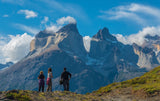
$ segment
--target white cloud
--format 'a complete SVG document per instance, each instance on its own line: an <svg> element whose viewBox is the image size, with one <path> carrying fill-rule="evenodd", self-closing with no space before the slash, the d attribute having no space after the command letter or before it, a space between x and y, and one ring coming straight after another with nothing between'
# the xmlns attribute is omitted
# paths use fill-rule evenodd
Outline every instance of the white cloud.
<svg viewBox="0 0 160 101"><path fill-rule="evenodd" d="M43 20L42 19L41 24L46 24L49 20L49 19L46 15Z"/></svg>
<svg viewBox="0 0 160 101"><path fill-rule="evenodd" d="M8 17L10 16L6 14L4 15L2 16L4 17Z"/></svg>
<svg viewBox="0 0 160 101"><path fill-rule="evenodd" d="M160 37L160 26L156 26L158 27L147 27L142 29L142 30L135 34L132 34L128 36L124 36L120 34L116 34L115 37L116 35L117 40L125 44L131 44L135 43L141 46L145 41L145 36L148 35L152 36L159 35Z"/></svg>
<svg viewBox="0 0 160 101"><path fill-rule="evenodd" d="M89 53L90 49L90 45L91 37L89 36L84 36L83 39L84 46L87 52L88 51Z"/></svg>
<svg viewBox="0 0 160 101"><path fill-rule="evenodd" d="M2 48L5 47L3 46L7 44L8 40L9 39L0 35L0 63L5 63L5 60L3 55Z"/></svg>
<svg viewBox="0 0 160 101"><path fill-rule="evenodd" d="M70 16L66 16L68 17L63 17L59 19L55 22L58 22L56 23L62 25L67 23L71 23L76 24L76 20L72 17Z"/></svg>
<svg viewBox="0 0 160 101"><path fill-rule="evenodd" d="M5 41L6 38L4 37L0 37L0 63L1 63L10 62L8 61L16 62L18 61L28 54L30 47L30 43L33 38L33 37L29 35L26 33L22 34L24 35L15 35L17 36L9 35L10 39L9 41ZM58 19L56 24L50 24L48 27L46 24L46 31L48 31L48 33L53 33L58 31L63 25L64 24L71 23L75 23L76 21L73 17L67 16L69 17L63 17L59 19ZM22 24L12 24L17 28L19 28L25 31L31 33L36 34L40 31L39 30L32 27L27 26ZM88 43L90 42L86 39L88 38L86 36L85 39L87 43L86 44L88 50L89 48L90 47ZM44 20L47 21L47 20L48 19Z"/></svg>
<svg viewBox="0 0 160 101"><path fill-rule="evenodd" d="M67 23L71 24L70 23L76 24L76 20L72 17L70 16L66 16L68 17L63 17L58 19L57 21L56 19L56 24L50 24L48 27L46 24L46 31L49 33L53 33L57 32L60 28L63 28L61 27L65 24L69 24Z"/></svg>
<svg viewBox="0 0 160 101"><path fill-rule="evenodd" d="M144 26L146 25L155 23L158 24L160 23L160 9L149 6L144 5L140 4L133 3L129 5L126 5L115 7L107 11L101 11L102 15L99 16L100 18L108 20L115 20L124 19L124 20L128 19L128 21L132 20L133 21Z"/></svg>
<svg viewBox="0 0 160 101"><path fill-rule="evenodd" d="M81 7L78 5L70 3L66 2L68 3L62 2L61 2L58 0L38 0L46 4L48 8L53 9L59 12L63 12L69 14L73 16L73 15L79 17L81 19L88 21L89 20L87 16L87 15L82 8L83 7ZM47 10L48 12L48 9Z"/></svg>
<svg viewBox="0 0 160 101"><path fill-rule="evenodd" d="M14 25L18 30L20 28L22 30L32 34L37 34L40 30L36 28L31 27L21 24L14 24Z"/></svg>
<svg viewBox="0 0 160 101"><path fill-rule="evenodd" d="M25 14L25 17L26 19L33 18L37 17L39 15L35 12L30 10L20 10L19 9L18 14Z"/></svg>
<svg viewBox="0 0 160 101"><path fill-rule="evenodd" d="M50 25L52 26L47 26L46 29L47 33L54 33L58 31L62 26L54 25Z"/></svg>
<svg viewBox="0 0 160 101"><path fill-rule="evenodd" d="M140 12L144 13L149 14L158 18L160 18L160 9L159 9L152 7L139 4L132 3L132 4L125 9L129 8L128 9L129 11L134 12Z"/></svg>
<svg viewBox="0 0 160 101"><path fill-rule="evenodd" d="M11 40L9 42L5 42L5 41L0 39L0 43L2 40L3 44L0 44L0 63L10 62L8 61L16 62L23 58L23 57L27 55L30 49L30 43L33 38L33 37L29 35L26 33L22 34L24 35L18 35L14 36L10 35Z"/></svg>

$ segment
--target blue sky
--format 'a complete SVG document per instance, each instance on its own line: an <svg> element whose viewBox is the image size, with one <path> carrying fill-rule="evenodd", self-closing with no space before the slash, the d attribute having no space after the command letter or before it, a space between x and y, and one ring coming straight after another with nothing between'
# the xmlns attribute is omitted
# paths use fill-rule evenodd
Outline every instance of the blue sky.
<svg viewBox="0 0 160 101"><path fill-rule="evenodd" d="M138 45L142 45L145 39L145 35L149 34L153 36L154 35L160 35L160 0L97 0L39 0L0 0L0 63L10 62L8 61L16 62L28 54L30 46L29 45L31 41L38 32L42 30L47 29L47 31L52 31L54 32L66 24L73 23L77 22L77 26L80 33L86 41L87 47L90 46L89 42L90 38L97 33L99 29L106 27L109 29L111 34L115 35L120 42L127 44L137 43ZM89 36L91 37L84 37Z"/></svg>
<svg viewBox="0 0 160 101"><path fill-rule="evenodd" d="M158 0L113 0L115 1L109 0L101 0L97 1L89 0L1 0L0 5L0 21L1 19L0 26L1 26L0 30L0 34L21 34L27 31L20 27L15 24L22 25L24 25L33 28L33 29L42 30L45 28L41 23L45 16L49 18L49 21L47 22L48 26L52 23L55 24L57 19L61 18L62 17L70 16L76 19L77 21L77 25L81 35L85 36L86 35L92 36L97 33L97 32L100 28L107 27L109 28L110 32L115 34L120 33L124 35L127 35L135 33L142 29L143 27L150 26L156 26L157 24L156 22L152 23L148 23L143 25L136 22L135 20L127 18L111 19L106 18L110 15L105 16L104 11L109 11L116 8L116 7L123 6L128 6L134 3L140 5L149 6L153 8L160 9L160 5L159 7L160 1ZM30 18L26 19L24 14L21 14L17 12L21 10L29 10L34 12L37 13L37 17ZM149 19L146 14L145 16L144 14L144 19ZM99 17L103 15L105 17ZM152 16L151 19L153 19Z"/></svg>

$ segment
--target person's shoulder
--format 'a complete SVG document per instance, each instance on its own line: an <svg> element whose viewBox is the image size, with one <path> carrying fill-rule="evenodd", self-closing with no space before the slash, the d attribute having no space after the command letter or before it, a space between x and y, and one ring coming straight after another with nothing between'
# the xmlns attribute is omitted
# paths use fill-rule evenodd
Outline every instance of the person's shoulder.
<svg viewBox="0 0 160 101"><path fill-rule="evenodd" d="M70 74L70 72L66 71L66 72Z"/></svg>

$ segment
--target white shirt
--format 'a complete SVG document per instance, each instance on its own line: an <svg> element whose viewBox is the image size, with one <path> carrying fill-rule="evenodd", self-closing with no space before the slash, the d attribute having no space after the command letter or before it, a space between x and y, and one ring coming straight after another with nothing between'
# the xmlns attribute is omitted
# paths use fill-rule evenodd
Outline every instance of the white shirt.
<svg viewBox="0 0 160 101"><path fill-rule="evenodd" d="M48 74L48 78L52 78L52 72L49 72Z"/></svg>

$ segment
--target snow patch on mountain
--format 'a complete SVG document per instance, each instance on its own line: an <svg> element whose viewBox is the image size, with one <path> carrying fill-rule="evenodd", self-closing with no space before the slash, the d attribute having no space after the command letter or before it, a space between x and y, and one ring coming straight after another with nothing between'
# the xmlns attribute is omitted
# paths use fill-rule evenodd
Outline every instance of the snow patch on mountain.
<svg viewBox="0 0 160 101"><path fill-rule="evenodd" d="M87 52L89 52L90 48L91 37L89 36L84 36L83 39L84 45Z"/></svg>

